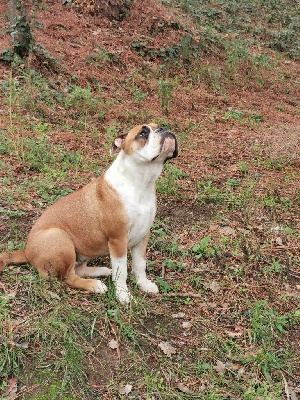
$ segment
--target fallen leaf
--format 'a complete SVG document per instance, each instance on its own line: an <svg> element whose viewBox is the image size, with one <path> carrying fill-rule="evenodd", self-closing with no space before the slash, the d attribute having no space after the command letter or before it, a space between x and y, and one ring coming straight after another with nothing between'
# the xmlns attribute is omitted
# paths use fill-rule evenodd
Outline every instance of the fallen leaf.
<svg viewBox="0 0 300 400"><path fill-rule="evenodd" d="M231 362L226 362L225 365L226 368L231 370L234 371L238 371L240 368L241 367L237 364L235 364Z"/></svg>
<svg viewBox="0 0 300 400"><path fill-rule="evenodd" d="M61 300L61 297L55 292L48 290L47 289L47 294L53 299Z"/></svg>
<svg viewBox="0 0 300 400"><path fill-rule="evenodd" d="M18 318L16 319L12 319L11 321L11 325L14 326L18 326L26 323L27 322L29 321L25 318L26 319L22 318Z"/></svg>
<svg viewBox="0 0 300 400"><path fill-rule="evenodd" d="M9 301L15 298L16 296L16 291L13 291L5 294L1 294L1 299L4 299L5 301Z"/></svg>
<svg viewBox="0 0 300 400"><path fill-rule="evenodd" d="M211 225L209 228L209 232L214 232L218 231L219 227L218 225Z"/></svg>
<svg viewBox="0 0 300 400"><path fill-rule="evenodd" d="M28 342L23 342L21 343L15 343L15 346L20 348L27 349L28 349Z"/></svg>
<svg viewBox="0 0 300 400"><path fill-rule="evenodd" d="M275 241L278 246L283 246L283 242L281 237L277 237Z"/></svg>
<svg viewBox="0 0 300 400"><path fill-rule="evenodd" d="M207 282L203 284L206 288L211 290L215 293L219 291L221 287L217 282L214 281L210 283Z"/></svg>
<svg viewBox="0 0 300 400"><path fill-rule="evenodd" d="M226 331L227 335L231 338L237 338L242 336L243 334L243 332L230 331Z"/></svg>
<svg viewBox="0 0 300 400"><path fill-rule="evenodd" d="M217 307L217 303L213 302L209 302L208 301L207 306L209 309L213 309Z"/></svg>
<svg viewBox="0 0 300 400"><path fill-rule="evenodd" d="M217 372L220 375L224 375L224 374L226 370L226 365L222 362L219 360L218 359L217 364L214 368Z"/></svg>
<svg viewBox="0 0 300 400"><path fill-rule="evenodd" d="M164 353L165 354L169 357L171 357L171 355L176 353L176 349L167 342L162 342L157 345L160 347L160 348Z"/></svg>
<svg viewBox="0 0 300 400"><path fill-rule="evenodd" d="M100 34L101 34L101 29L100 28L95 31L92 31L92 33L95 37L96 36Z"/></svg>
<svg viewBox="0 0 300 400"><path fill-rule="evenodd" d="M187 388L184 384L178 382L176 385L176 388L180 391L186 394L190 394L193 393L189 390L188 386Z"/></svg>
<svg viewBox="0 0 300 400"><path fill-rule="evenodd" d="M229 227L223 227L220 229L220 233L225 236L236 236L236 232L233 228Z"/></svg>
<svg viewBox="0 0 300 400"><path fill-rule="evenodd" d="M189 329L192 325L192 323L188 321L184 321L183 323L182 321L182 327L185 329Z"/></svg>
<svg viewBox="0 0 300 400"><path fill-rule="evenodd" d="M113 339L111 339L108 344L108 346L112 349L118 349L119 345L118 347L118 343L117 340Z"/></svg>
<svg viewBox="0 0 300 400"><path fill-rule="evenodd" d="M184 312L180 312L176 314L172 314L172 318L182 318L186 315L185 314Z"/></svg>
<svg viewBox="0 0 300 400"><path fill-rule="evenodd" d="M17 392L17 379L15 378L10 378L7 382L7 386L5 389L6 391L4 399L7 400L13 400L16 398Z"/></svg>
<svg viewBox="0 0 300 400"><path fill-rule="evenodd" d="M131 392L132 388L132 385L128 384L126 384L124 388L120 388L119 390L119 394L123 395L127 395Z"/></svg>

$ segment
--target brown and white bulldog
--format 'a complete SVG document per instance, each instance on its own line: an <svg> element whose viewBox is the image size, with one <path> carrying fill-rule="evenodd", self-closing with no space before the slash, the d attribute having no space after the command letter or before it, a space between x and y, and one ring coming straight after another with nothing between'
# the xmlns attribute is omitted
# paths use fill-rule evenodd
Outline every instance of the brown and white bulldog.
<svg viewBox="0 0 300 400"><path fill-rule="evenodd" d="M30 263L45 279L55 275L72 287L103 294L107 291L106 285L98 279L83 279L111 275L115 285L117 300L123 304L128 304L132 298L126 285L127 276L127 249L131 249L132 261L132 272L141 291L149 293L158 293L157 285L146 277L146 249L149 237L149 233L156 211L155 183L159 176L166 161L177 156L178 148L176 136L165 128L152 124L135 126L126 134L121 135L113 140L112 151L120 149L119 154L105 173L82 188L60 199L52 205L39 217L29 233L25 250L0 254L0 272L9 264ZM87 260L110 253L112 269L87 266Z"/></svg>

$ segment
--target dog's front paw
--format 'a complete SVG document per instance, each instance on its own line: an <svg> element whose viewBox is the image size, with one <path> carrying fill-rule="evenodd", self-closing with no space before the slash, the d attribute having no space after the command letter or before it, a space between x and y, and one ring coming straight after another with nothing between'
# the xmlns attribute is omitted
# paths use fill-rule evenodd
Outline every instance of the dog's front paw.
<svg viewBox="0 0 300 400"><path fill-rule="evenodd" d="M150 280L148 279L138 282L138 285L141 291L148 293L152 293L155 294L159 293L159 290L156 284Z"/></svg>
<svg viewBox="0 0 300 400"><path fill-rule="evenodd" d="M116 297L117 301L121 303L123 305L127 305L131 302L132 298L132 297L130 293L127 288L120 287L116 287Z"/></svg>
<svg viewBox="0 0 300 400"><path fill-rule="evenodd" d="M108 289L106 285L102 282L99 280L94 280L95 282L91 288L91 292L102 294L106 293Z"/></svg>

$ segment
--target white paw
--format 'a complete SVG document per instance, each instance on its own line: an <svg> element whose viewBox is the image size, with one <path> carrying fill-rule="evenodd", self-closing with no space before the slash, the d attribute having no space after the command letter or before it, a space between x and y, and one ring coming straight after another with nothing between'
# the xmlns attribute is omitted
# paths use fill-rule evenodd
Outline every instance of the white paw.
<svg viewBox="0 0 300 400"><path fill-rule="evenodd" d="M158 287L155 283L150 280L147 279L139 282L138 281L138 285L141 291L148 293L152 293L155 294L159 293L159 291Z"/></svg>
<svg viewBox="0 0 300 400"><path fill-rule="evenodd" d="M127 305L131 302L132 298L131 294L130 293L127 288L120 287L116 287L116 297L117 301L118 301L123 305Z"/></svg>
<svg viewBox="0 0 300 400"><path fill-rule="evenodd" d="M95 280L95 282L96 282L91 291L95 293L103 294L107 292L108 289L106 285L99 280Z"/></svg>

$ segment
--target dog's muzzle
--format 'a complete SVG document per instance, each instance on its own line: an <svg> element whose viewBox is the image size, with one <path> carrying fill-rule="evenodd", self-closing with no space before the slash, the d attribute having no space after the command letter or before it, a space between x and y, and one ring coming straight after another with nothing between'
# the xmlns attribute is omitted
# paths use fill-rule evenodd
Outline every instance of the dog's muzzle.
<svg viewBox="0 0 300 400"><path fill-rule="evenodd" d="M163 127L158 127L155 131L161 135L161 139L160 144L161 142L161 147L160 154L173 152L172 155L167 157L165 161L165 162L170 159L177 157L178 153L178 144L177 139L174 133L170 131L169 131Z"/></svg>

